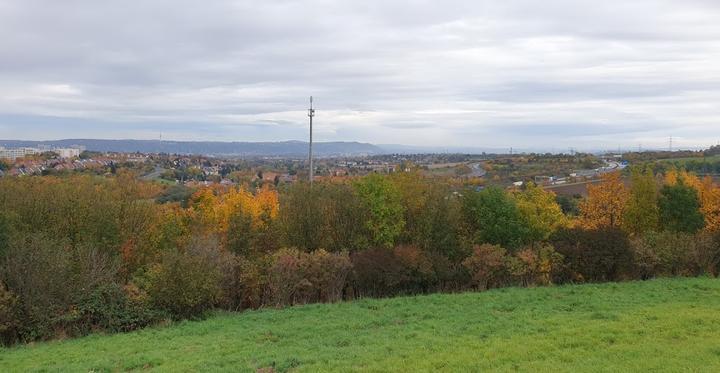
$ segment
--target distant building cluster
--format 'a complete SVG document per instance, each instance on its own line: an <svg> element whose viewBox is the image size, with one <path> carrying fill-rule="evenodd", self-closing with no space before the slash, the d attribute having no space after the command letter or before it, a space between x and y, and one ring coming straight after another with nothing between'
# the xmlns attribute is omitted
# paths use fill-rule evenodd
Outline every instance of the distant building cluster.
<svg viewBox="0 0 720 373"><path fill-rule="evenodd" d="M47 152L53 152L59 155L60 158L70 158L79 157L80 153L85 150L83 146L74 146L67 148L58 148L45 146L41 146L36 148L30 147L26 147L8 148L0 147L0 159L5 159L13 161L19 158L23 158L30 156Z"/></svg>

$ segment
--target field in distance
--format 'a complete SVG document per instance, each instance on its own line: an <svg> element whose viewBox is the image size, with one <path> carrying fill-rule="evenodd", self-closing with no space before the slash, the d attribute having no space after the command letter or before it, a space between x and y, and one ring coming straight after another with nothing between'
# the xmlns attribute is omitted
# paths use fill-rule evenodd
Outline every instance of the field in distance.
<svg viewBox="0 0 720 373"><path fill-rule="evenodd" d="M218 314L204 321L183 322L172 326L151 328L127 334L90 336L73 340L40 343L0 350L0 370L7 372L24 371L111 371L134 370L169 371L332 371L589 371L720 371L720 280L705 278L696 278L523 289L517 288L501 289L480 293L446 294L302 306L280 310L268 309L237 314Z"/></svg>

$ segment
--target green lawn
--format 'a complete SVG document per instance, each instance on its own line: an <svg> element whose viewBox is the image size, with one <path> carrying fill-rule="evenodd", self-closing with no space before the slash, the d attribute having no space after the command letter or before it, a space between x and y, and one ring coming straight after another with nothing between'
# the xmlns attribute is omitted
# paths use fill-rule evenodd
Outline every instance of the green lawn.
<svg viewBox="0 0 720 373"><path fill-rule="evenodd" d="M313 305L282 310L265 310L233 314L220 314L208 320L147 329L138 332L108 336L97 335L73 340L45 343L0 350L0 371L123 371L127 370L184 371L249 371L272 366L275 371L515 371L701 371L720 372L720 280L703 278L523 289L502 289L485 292L358 301L331 305Z"/></svg>

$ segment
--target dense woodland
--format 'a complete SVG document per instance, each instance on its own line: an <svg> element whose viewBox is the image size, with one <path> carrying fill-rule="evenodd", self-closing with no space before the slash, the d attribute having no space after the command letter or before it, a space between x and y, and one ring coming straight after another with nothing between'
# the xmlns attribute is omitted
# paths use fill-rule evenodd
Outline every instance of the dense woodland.
<svg viewBox="0 0 720 373"><path fill-rule="evenodd" d="M167 320L202 317L211 309L236 310L395 295L477 290L506 286L534 286L573 282L598 282L670 276L718 275L720 260L720 189L710 181L672 168L660 174L641 166L630 171L627 182L617 173L605 175L602 183L589 187L589 196L574 208L561 207L555 195L531 184L512 190L495 188L456 190L439 179L427 178L413 171L313 184L298 183L276 190L272 184L253 189L231 186L201 188L190 192L139 180L124 171L110 177L91 176L0 178L0 335L5 344L81 335L95 331L128 331Z"/></svg>

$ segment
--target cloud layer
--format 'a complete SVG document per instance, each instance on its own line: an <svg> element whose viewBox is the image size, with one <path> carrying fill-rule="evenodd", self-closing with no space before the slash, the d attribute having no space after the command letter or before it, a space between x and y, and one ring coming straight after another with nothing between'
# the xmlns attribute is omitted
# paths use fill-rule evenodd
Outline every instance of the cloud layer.
<svg viewBox="0 0 720 373"><path fill-rule="evenodd" d="M316 137L322 140L345 140L439 146L596 148L603 147L662 147L671 135L680 146L704 146L720 141L720 3L713 0L607 0L602 2L570 0L447 1L232 1L0 0L0 138L37 139L80 137L111 138L163 138L204 140L267 141L305 138L307 95L315 95L318 112Z"/></svg>

